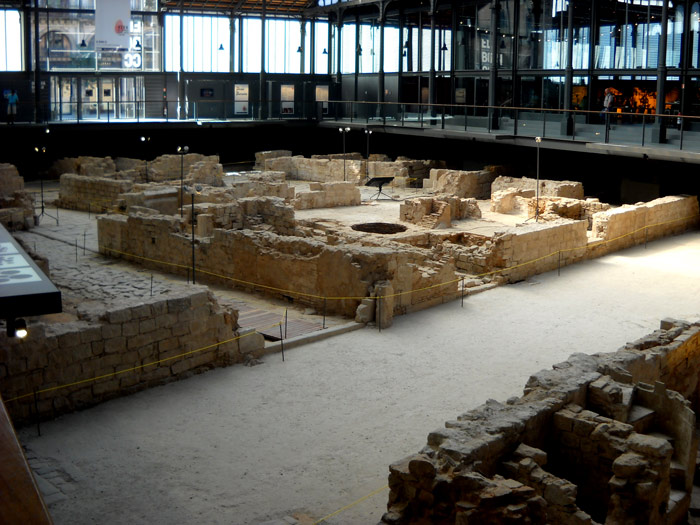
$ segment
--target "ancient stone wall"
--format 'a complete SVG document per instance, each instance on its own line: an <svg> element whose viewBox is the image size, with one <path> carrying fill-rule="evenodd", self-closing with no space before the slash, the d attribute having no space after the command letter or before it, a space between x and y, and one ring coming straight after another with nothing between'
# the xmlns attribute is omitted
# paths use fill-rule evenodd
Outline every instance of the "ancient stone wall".
<svg viewBox="0 0 700 525"><path fill-rule="evenodd" d="M74 158L66 158L55 161L51 167L50 172L53 176L58 177L66 173L69 173L95 177L104 177L114 174L117 170L114 160L110 157L99 157L82 156Z"/></svg>
<svg viewBox="0 0 700 525"><path fill-rule="evenodd" d="M569 181L559 181L539 179L540 191L540 196L551 196L566 197L580 200L584 198L583 184L579 182ZM530 178L516 178L505 176L499 176L493 182L491 188L492 193L497 191L512 190L523 191L536 190L537 180Z"/></svg>
<svg viewBox="0 0 700 525"><path fill-rule="evenodd" d="M306 158L302 156L272 158L265 160L265 171L283 171L288 179L302 180L314 182L351 182L356 184L361 181L365 173L365 160L348 158L343 160L341 155L339 159L334 156L323 156L319 158Z"/></svg>
<svg viewBox="0 0 700 525"><path fill-rule="evenodd" d="M309 192L298 192L292 203L295 209L299 210L317 208L325 208L343 206L359 206L361 203L361 197L360 190L353 183L345 182L340 182L336 183L310 183Z"/></svg>
<svg viewBox="0 0 700 525"><path fill-rule="evenodd" d="M109 399L188 376L207 369L243 361L246 355L261 352L263 347L262 337L257 334L249 334L236 340L237 314L235 310L222 308L211 294L200 286L184 291L174 292L134 304L107 306L81 305L78 310L79 321L51 324L33 324L26 339L7 338L4 333L0 334L0 386L6 406L16 424L26 423L35 419L33 395L14 401L17 396L77 382L73 386L37 393L37 404L40 418L54 418L60 414L88 407ZM180 357L174 356L212 346L205 350ZM104 375L108 377L94 381L79 382ZM156 363L142 368L132 369L149 363Z"/></svg>
<svg viewBox="0 0 700 525"><path fill-rule="evenodd" d="M459 220L467 218L481 218L481 212L475 199L467 199L445 195L441 197L424 197L405 200L400 206L400 220L419 225L426 228L450 228L452 220Z"/></svg>
<svg viewBox="0 0 700 525"><path fill-rule="evenodd" d="M454 278L454 266L450 258L424 250L397 243L388 243L383 247L345 244L332 246L313 238L305 238L264 231L214 229L210 238L198 239L196 245L197 270L203 279L277 295L333 313L354 317L357 306L378 281L388 281L396 292L402 294L388 311L398 314L417 310L455 298L458 286ZM98 217L98 236L101 253L132 259L128 254L133 254L135 262L170 272L184 273L191 264L191 242L188 229L180 218L160 216L127 216L112 215ZM255 199L251 199L250 206L259 206ZM224 279L216 276L232 277L236 280ZM324 302L324 297L346 299L329 299Z"/></svg>
<svg viewBox="0 0 700 525"><path fill-rule="evenodd" d="M567 361L530 377L522 397L510 399L504 404L491 400L429 434L426 448L390 466L388 511L382 521L389 524L431 523L496 523L513 522L590 524L599 523L643 523L666 524L684 523L691 503L690 495L697 454L696 419L688 398L697 403L698 370L700 366L700 326L665 319L661 329L613 353L589 355L575 354Z"/></svg>
<svg viewBox="0 0 700 525"><path fill-rule="evenodd" d="M24 190L24 180L19 174L15 166L11 164L4 164L0 163L0 223L4 225L9 231L20 229L28 229L33 226L35 213L33 196Z"/></svg>
<svg viewBox="0 0 700 525"><path fill-rule="evenodd" d="M585 210L594 211L599 203L575 200L566 202L582 203L579 213L583 220L575 221L559 219L526 224L495 233L489 245L482 243L475 247L460 247L451 249L457 261L457 267L475 274L495 272L511 283L586 259L594 258L654 239L675 235L694 227L700 222L698 215L698 202L696 196L674 196L659 199L643 204L612 209L592 214L593 232L588 232L590 214ZM644 227L649 227L646 234Z"/></svg>
<svg viewBox="0 0 700 525"><path fill-rule="evenodd" d="M429 179L423 179L423 187L432 189L436 193L443 193L465 198L489 199L491 195L491 185L497 176L496 170L468 171L441 169L431 169Z"/></svg>
<svg viewBox="0 0 700 525"><path fill-rule="evenodd" d="M255 161L254 170L265 170L265 161L269 159L280 157L292 157L292 152L288 150L271 150L269 151L263 151L255 153Z"/></svg>
<svg viewBox="0 0 700 525"><path fill-rule="evenodd" d="M607 242L591 247L596 256L619 250L655 239L677 234L697 225L700 221L698 215L698 201L696 196L668 196L645 203L633 205L627 205L594 214L592 220L592 232L595 239Z"/></svg>
<svg viewBox="0 0 700 525"><path fill-rule="evenodd" d="M14 165L6 163L0 163L0 195L5 196L13 196L16 192L20 192L24 190L24 179L20 176L18 171Z"/></svg>
<svg viewBox="0 0 700 525"><path fill-rule="evenodd" d="M509 229L505 232L496 234L493 239L494 255L497 267L492 269L510 268L498 274L506 278L509 282L515 282L537 274L553 270L581 260L585 257L588 240L587 235L587 225L585 221L565 221L561 220L557 222L539 223L532 223ZM556 252L561 252L560 258Z"/></svg>
<svg viewBox="0 0 700 525"><path fill-rule="evenodd" d="M86 211L90 209L93 211L110 209L117 201L120 194L131 192L134 184L131 180L117 180L109 178L79 175L65 173L60 178L59 198L55 204L64 208Z"/></svg>

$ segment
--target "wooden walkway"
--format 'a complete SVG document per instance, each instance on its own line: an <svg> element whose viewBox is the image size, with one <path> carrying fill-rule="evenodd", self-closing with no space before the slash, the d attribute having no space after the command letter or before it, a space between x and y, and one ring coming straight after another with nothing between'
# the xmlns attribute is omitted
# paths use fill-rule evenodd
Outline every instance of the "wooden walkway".
<svg viewBox="0 0 700 525"><path fill-rule="evenodd" d="M282 336L286 339L291 338L321 330L323 329L322 323L296 319L288 318L285 328L284 316L277 313L259 309L243 304L239 304L239 316L238 323L243 328L252 328L263 335L265 339L272 341L280 341L280 324L281 322Z"/></svg>

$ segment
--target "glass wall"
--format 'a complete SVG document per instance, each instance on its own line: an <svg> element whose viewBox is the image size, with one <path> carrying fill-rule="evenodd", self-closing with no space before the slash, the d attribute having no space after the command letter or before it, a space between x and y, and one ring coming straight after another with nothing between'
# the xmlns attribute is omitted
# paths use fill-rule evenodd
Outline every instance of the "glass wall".
<svg viewBox="0 0 700 525"><path fill-rule="evenodd" d="M184 46L182 51L183 65L182 70L189 72L228 72L230 61L230 23L228 18L215 16L189 15L182 16L182 25L179 15L165 15L165 67L166 71L180 71L180 32L182 27L183 36L182 41Z"/></svg>
<svg viewBox="0 0 700 525"><path fill-rule="evenodd" d="M22 33L20 15L18 11L14 10L3 10L0 10L0 71L20 71L22 68L22 58L21 54L22 46L20 45Z"/></svg>

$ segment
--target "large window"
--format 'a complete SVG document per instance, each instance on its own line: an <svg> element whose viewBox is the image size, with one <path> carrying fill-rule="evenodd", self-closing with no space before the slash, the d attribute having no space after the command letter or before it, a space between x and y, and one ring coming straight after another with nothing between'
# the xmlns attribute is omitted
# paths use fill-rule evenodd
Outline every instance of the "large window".
<svg viewBox="0 0 700 525"><path fill-rule="evenodd" d="M278 19L268 19L266 22L266 65L265 70L270 73L301 73L301 27L300 22L296 20ZM248 37L245 42L249 42Z"/></svg>
<svg viewBox="0 0 700 525"><path fill-rule="evenodd" d="M188 72L228 72L230 63L230 24L228 18L223 17L200 15L186 15L182 17L182 40L180 36L181 27L179 15L166 15L165 20L166 71L180 71L180 42L183 41L182 58L183 62L182 69Z"/></svg>
<svg viewBox="0 0 700 525"><path fill-rule="evenodd" d="M0 10L0 71L18 71L22 69L21 45L21 29L19 12L15 10Z"/></svg>
<svg viewBox="0 0 700 525"><path fill-rule="evenodd" d="M261 71L261 34L262 26L261 19L257 18L244 18L243 23L242 34L244 43L243 62L243 71L253 73Z"/></svg>

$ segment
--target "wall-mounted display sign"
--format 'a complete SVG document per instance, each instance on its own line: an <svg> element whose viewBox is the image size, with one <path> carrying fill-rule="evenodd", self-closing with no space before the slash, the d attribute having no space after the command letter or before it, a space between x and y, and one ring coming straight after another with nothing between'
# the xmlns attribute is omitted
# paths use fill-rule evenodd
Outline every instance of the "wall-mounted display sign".
<svg viewBox="0 0 700 525"><path fill-rule="evenodd" d="M281 114L294 114L294 85L281 85Z"/></svg>
<svg viewBox="0 0 700 525"><path fill-rule="evenodd" d="M455 91L455 103L460 104L465 104L466 102L466 88L456 88Z"/></svg>
<svg viewBox="0 0 700 525"><path fill-rule="evenodd" d="M249 112L249 88L248 84L234 84L234 98L235 114L243 114L247 115Z"/></svg>
<svg viewBox="0 0 700 525"><path fill-rule="evenodd" d="M328 112L329 90L329 86L325 85L317 85L315 88L315 99L317 103L321 103L322 110L323 114L327 114Z"/></svg>
<svg viewBox="0 0 700 525"><path fill-rule="evenodd" d="M95 9L95 41L97 50L119 50L126 51L129 47L129 28L131 17L130 0L96 0Z"/></svg>

